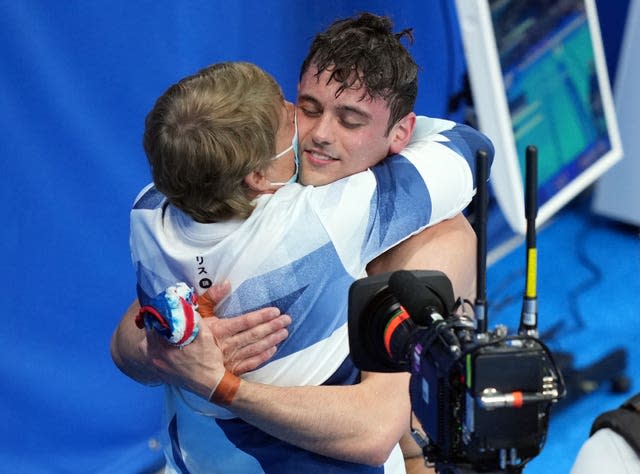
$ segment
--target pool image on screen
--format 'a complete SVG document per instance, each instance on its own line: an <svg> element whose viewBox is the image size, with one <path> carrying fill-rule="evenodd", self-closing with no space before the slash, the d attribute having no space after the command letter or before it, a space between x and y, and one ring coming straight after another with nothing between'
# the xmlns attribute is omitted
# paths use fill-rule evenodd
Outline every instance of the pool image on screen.
<svg viewBox="0 0 640 474"><path fill-rule="evenodd" d="M513 232L522 235L526 228L523 199L525 150L530 144L538 148L538 204L537 225L541 224L592 183L621 158L622 151L594 0L457 0L456 4L478 126L494 142L496 153L490 180L495 197L504 218Z"/></svg>
<svg viewBox="0 0 640 474"><path fill-rule="evenodd" d="M598 86L591 38L585 12L578 10L557 18L557 24L547 23L553 27L520 58L501 55L501 60L508 102L521 172L524 176L524 159L526 146L537 143L540 159L538 172L539 188L538 200L541 205L611 149L600 91ZM513 27L505 30L518 31L520 24Z"/></svg>

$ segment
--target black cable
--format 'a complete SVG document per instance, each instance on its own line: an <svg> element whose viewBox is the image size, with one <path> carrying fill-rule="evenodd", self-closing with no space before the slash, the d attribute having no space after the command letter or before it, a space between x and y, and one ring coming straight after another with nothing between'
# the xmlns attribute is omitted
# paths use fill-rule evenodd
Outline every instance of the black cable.
<svg viewBox="0 0 640 474"><path fill-rule="evenodd" d="M508 294L498 299L502 293L506 293L507 289L515 283L513 282L521 281L520 277L524 276L525 271L523 266L515 270L514 270L507 275L497 284L497 288L492 291L492 295L488 297L488 301L492 301L491 309L493 314L497 314L514 301L521 301L522 297L522 289L520 287L511 294Z"/></svg>

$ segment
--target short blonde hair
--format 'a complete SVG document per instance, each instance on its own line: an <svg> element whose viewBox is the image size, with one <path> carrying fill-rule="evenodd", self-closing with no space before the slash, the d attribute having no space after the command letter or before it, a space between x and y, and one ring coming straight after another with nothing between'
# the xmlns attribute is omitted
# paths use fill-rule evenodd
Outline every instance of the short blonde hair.
<svg viewBox="0 0 640 474"><path fill-rule="evenodd" d="M259 67L246 62L226 62L212 65L174 84L158 99L146 118L143 143L156 188L166 196L171 203L199 222L216 222L234 217L245 218L253 211L253 203L243 180L252 171L265 170L275 152L275 141L284 102L282 91L274 79Z"/></svg>

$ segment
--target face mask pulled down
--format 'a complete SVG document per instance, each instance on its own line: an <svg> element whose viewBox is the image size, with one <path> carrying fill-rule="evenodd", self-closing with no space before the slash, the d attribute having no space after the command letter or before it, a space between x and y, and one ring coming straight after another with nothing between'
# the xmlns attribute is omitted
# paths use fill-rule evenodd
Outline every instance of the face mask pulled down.
<svg viewBox="0 0 640 474"><path fill-rule="evenodd" d="M276 160L280 158L293 149L294 155L294 163L295 165L294 172L290 179L285 182L269 182L273 186L282 186L296 182L298 178L299 170L299 154L298 133L297 118L297 114L294 114L294 133L291 146L274 156L271 160Z"/></svg>

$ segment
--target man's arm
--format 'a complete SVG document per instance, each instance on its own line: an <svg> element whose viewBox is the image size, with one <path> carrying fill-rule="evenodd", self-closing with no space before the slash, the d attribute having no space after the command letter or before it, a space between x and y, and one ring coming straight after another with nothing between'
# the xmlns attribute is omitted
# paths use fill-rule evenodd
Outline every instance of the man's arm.
<svg viewBox="0 0 640 474"><path fill-rule="evenodd" d="M158 385L162 382L161 377L147 358L147 353L140 350L140 346L146 339L146 332L137 327L135 323L135 318L139 311L140 307L138 300L136 299L127 310L113 334L111 340L110 348L112 358L115 364L125 375L142 384L149 385Z"/></svg>
<svg viewBox="0 0 640 474"><path fill-rule="evenodd" d="M426 229L391 249L374 260L367 266L367 273L371 275L403 269L412 270L439 270L446 274L452 283L455 297L461 297L473 300L475 295L476 275L476 236L471 226L463 214L458 215Z"/></svg>
<svg viewBox="0 0 640 474"><path fill-rule="evenodd" d="M455 217L428 228L388 251L369 264L367 270L370 275L393 271L401 269L414 270L418 269L437 270L444 272L452 282L455 297L469 298L472 302L475 296L476 278L476 235L464 215L460 214ZM401 446L405 460L407 474L424 474L433 473L432 469L425 466L421 449L407 430L401 440ZM419 426L419 422L414 417L414 426Z"/></svg>
<svg viewBox="0 0 640 474"><path fill-rule="evenodd" d="M372 465L380 465L385 462L409 424L408 374L363 373L360 384L344 386L277 387L268 385L246 384L242 382L230 408L236 414L246 421L279 438L308 450L343 460Z"/></svg>
<svg viewBox="0 0 640 474"><path fill-rule="evenodd" d="M245 421L270 434L289 443L310 451L345 461L375 465L383 464L409 425L410 410L408 392L409 373L390 374L363 373L361 383L348 386L324 386L280 387L250 382L242 380L232 402L227 408ZM224 368L221 362L221 354L209 329L204 327L194 342L180 349L170 346L154 332L149 335L149 348L150 358L155 368L164 379L182 380L181 387L207 399L224 374Z"/></svg>
<svg viewBox="0 0 640 474"><path fill-rule="evenodd" d="M214 317L202 319L202 324L208 326L223 354L226 369L235 374L240 374L254 369L274 355L277 345L288 336L287 327L291 321L289 315L282 315L277 308L265 308L235 318L219 319ZM152 363L148 349L147 332L136 327L135 318L140 308L137 300L130 306L113 334L111 341L111 355L116 366L127 376L145 385L157 385L161 383L175 383L175 380L164 378L164 374L157 371Z"/></svg>

